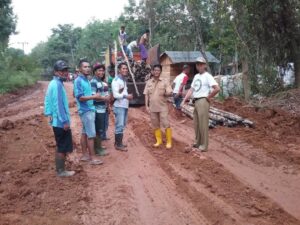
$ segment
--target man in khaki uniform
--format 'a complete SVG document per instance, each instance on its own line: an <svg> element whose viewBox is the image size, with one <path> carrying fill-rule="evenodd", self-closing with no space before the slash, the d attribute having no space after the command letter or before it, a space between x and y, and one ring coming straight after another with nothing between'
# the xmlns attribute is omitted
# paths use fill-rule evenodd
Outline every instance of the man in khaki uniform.
<svg viewBox="0 0 300 225"><path fill-rule="evenodd" d="M162 143L162 136L161 127L166 129L166 139L167 141L166 148L169 149L172 147L172 133L169 122L168 117L168 106L167 97L172 96L172 89L169 83L160 77L162 69L162 66L158 64L153 66L153 77L147 81L146 86L144 91L146 108L150 115L152 126L153 126L156 139L156 144L155 142L154 147L159 147Z"/></svg>
<svg viewBox="0 0 300 225"><path fill-rule="evenodd" d="M210 102L213 97L220 91L219 87L213 76L206 71L207 66L206 61L203 57L198 57L196 60L196 67L199 73L195 75L192 84L181 105L182 107L192 94L193 96L193 102L195 102L194 116L194 120L195 138L196 140L193 146L201 151L207 151L208 147L208 140L209 118L209 112Z"/></svg>

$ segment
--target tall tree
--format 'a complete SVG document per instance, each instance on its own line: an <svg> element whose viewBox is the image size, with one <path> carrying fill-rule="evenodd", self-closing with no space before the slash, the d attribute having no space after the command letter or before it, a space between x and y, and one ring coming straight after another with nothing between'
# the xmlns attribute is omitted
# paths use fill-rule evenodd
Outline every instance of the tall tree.
<svg viewBox="0 0 300 225"><path fill-rule="evenodd" d="M9 36L14 33L15 33L16 25L16 17L13 12L13 9L11 5L11 0L0 0L0 45L1 43L2 47L6 47L8 42Z"/></svg>
<svg viewBox="0 0 300 225"><path fill-rule="evenodd" d="M281 0L267 1L259 0L255 1L241 0L229 0L228 3L227 8L231 16L236 29L236 32L242 44L244 52L249 62L250 75L252 86L252 91L261 91L256 88L259 87L257 74L263 74L263 78L269 81L276 81L276 72L273 68L279 65L283 66L290 62L294 62L295 68L296 86L300 88L300 56L299 52L300 40L300 2L296 0L279 1ZM277 90L271 86L268 91Z"/></svg>

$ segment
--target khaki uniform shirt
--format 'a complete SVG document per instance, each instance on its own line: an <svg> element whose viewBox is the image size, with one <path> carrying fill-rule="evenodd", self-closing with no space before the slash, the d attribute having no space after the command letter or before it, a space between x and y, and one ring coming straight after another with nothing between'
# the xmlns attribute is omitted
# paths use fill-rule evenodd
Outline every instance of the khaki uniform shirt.
<svg viewBox="0 0 300 225"><path fill-rule="evenodd" d="M171 95L172 93L172 89L169 83L161 78L160 77L157 81L153 78L151 78L151 79L147 81L144 91L144 95L148 95L150 112L161 112L168 111L168 107L167 98L169 98L164 95Z"/></svg>

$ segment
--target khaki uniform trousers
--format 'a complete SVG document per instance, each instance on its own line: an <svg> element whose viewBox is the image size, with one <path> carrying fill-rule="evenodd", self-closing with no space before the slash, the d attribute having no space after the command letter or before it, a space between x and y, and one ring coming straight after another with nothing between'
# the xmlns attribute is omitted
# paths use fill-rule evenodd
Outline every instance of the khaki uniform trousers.
<svg viewBox="0 0 300 225"><path fill-rule="evenodd" d="M203 151L204 150L207 150L208 146L208 140L209 120L209 109L210 105L206 98L198 99L195 103L195 107L193 115L194 117L194 121L195 139L196 139L195 143L196 145L201 147Z"/></svg>
<svg viewBox="0 0 300 225"><path fill-rule="evenodd" d="M150 117L152 126L154 129L163 128L165 129L170 127L170 125L168 117L168 111L163 111L161 112L150 112Z"/></svg>

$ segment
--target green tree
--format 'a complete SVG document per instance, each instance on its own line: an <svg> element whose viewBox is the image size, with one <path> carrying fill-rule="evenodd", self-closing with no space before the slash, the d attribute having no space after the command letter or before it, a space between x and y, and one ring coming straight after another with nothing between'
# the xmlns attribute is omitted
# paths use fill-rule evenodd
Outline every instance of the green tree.
<svg viewBox="0 0 300 225"><path fill-rule="evenodd" d="M10 35L14 33L15 33L16 25L16 17L13 12L13 10L11 4L11 0L0 0L0 43L2 47L3 48L7 46L8 40Z"/></svg>
<svg viewBox="0 0 300 225"><path fill-rule="evenodd" d="M235 28L236 33L240 41L240 51L244 54L244 58L249 64L249 72L251 84L251 89L254 93L263 91L266 94L276 91L276 71L274 68L279 65L285 65L289 62L294 62L295 68L296 86L300 88L300 55L299 51L300 41L300 19L299 11L300 5L299 1L293 0L282 1L276 0L271 2L260 0L255 1L241 0L230 0L226 6ZM262 78L268 82L263 82L264 86L271 81L271 85L265 90L261 89L258 80L258 74L262 74Z"/></svg>
<svg viewBox="0 0 300 225"><path fill-rule="evenodd" d="M72 24L66 24L62 25L59 25L55 28L52 29L52 33L47 42L38 44L32 51L31 55L37 59L39 63L44 69L48 68L52 68L53 64L59 59L67 61L71 67L75 68L78 58L77 53L78 55L78 45L81 37L82 29L77 27L75 29Z"/></svg>
<svg viewBox="0 0 300 225"><path fill-rule="evenodd" d="M113 43L113 40L116 40L120 23L116 21L108 20L103 21L95 20L91 22L83 29L81 37L77 47L78 51L77 56L89 58L88 59L93 62L103 60L103 53L109 45Z"/></svg>

